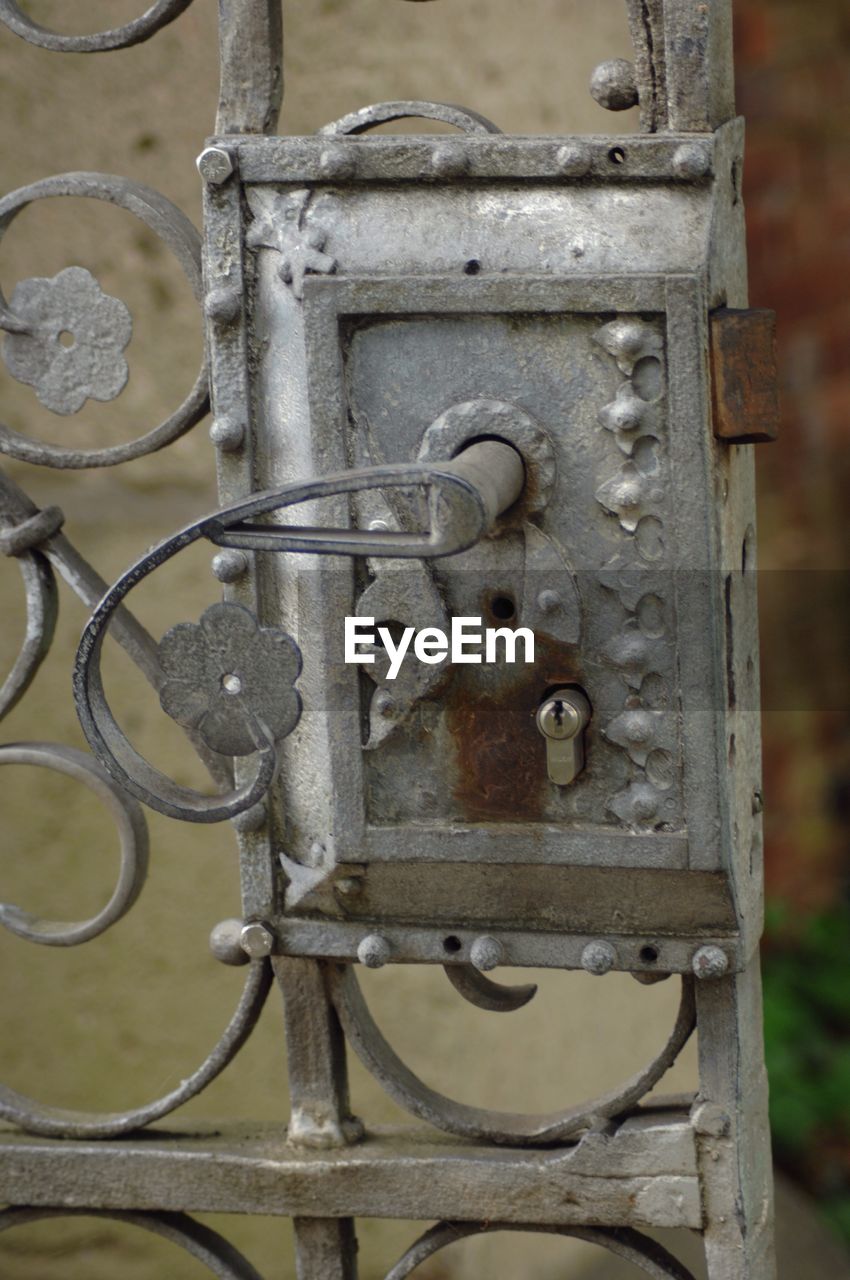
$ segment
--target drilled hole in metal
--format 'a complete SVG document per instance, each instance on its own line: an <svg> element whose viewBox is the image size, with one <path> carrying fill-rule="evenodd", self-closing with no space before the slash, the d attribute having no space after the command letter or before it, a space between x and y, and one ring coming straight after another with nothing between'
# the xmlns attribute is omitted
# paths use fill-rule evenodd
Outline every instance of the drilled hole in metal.
<svg viewBox="0 0 850 1280"><path fill-rule="evenodd" d="M493 597L490 603L490 607L493 617L499 620L508 620L514 617L516 612L516 607L514 601L509 597L505 595L498 595Z"/></svg>
<svg viewBox="0 0 850 1280"><path fill-rule="evenodd" d="M608 151L608 158L611 163L616 164L624 164L626 157L625 151L619 147L615 147Z"/></svg>
<svg viewBox="0 0 850 1280"><path fill-rule="evenodd" d="M64 329L59 332L58 338L61 345L66 348L71 348L77 343L74 334L70 330Z"/></svg>
<svg viewBox="0 0 850 1280"><path fill-rule="evenodd" d="M649 964L655 963L658 959L658 951L656 947L649 945L642 947L639 953L639 957L642 963Z"/></svg>
<svg viewBox="0 0 850 1280"><path fill-rule="evenodd" d="M457 936L451 935L443 939L443 947L446 952L450 954L455 954L461 950L463 945L460 939Z"/></svg>
<svg viewBox="0 0 850 1280"><path fill-rule="evenodd" d="M465 274L470 275L475 275L479 273L481 269L481 264L479 260L473 258L466 262L463 269Z"/></svg>

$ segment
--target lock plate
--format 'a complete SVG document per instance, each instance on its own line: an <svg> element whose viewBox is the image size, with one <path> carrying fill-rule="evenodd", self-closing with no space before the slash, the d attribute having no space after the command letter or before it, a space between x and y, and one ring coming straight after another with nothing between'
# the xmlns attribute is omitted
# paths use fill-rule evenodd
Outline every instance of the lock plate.
<svg viewBox="0 0 850 1280"><path fill-rule="evenodd" d="M723 287L724 259L714 251L712 280L705 273L718 206L734 218L728 175L741 144L737 124L687 143L705 152L703 172L684 181L672 160L680 138L636 138L623 162L613 166L605 140L591 140L586 181L564 178L549 139L467 138L469 181L421 181L432 143L420 138L358 140L355 172L329 179L320 140L226 139L238 162L242 188L208 190L210 277L250 279L250 308L212 336L216 412L250 421L244 450L221 454L222 487L228 497L330 471L451 456L490 405L502 405L499 434L522 451L528 476L523 498L489 539L443 562L268 558L238 590L296 637L304 655L302 721L286 744L270 838L288 881L281 928L295 950L310 950L304 930L321 925L323 954L355 922L556 931L614 925L626 932L730 933L739 926L732 886L740 864L727 795L723 549L740 545L750 513L746 474L718 518L718 468L733 464L714 452L704 358L711 291ZM385 654L368 668L345 663L343 622L349 616L420 630L466 616L534 631L534 664L408 665L390 682ZM568 787L551 782L535 713L548 690L568 685L586 689L594 714L585 732L586 766ZM374 492L327 501L321 518L330 525L396 531L417 527L409 495ZM750 601L743 599L730 663L743 671L755 643ZM758 777L753 737L738 725L738 760L747 779ZM739 844L750 840L742 783L734 802ZM629 873L628 901L611 871ZM246 245L238 263L224 246Z"/></svg>

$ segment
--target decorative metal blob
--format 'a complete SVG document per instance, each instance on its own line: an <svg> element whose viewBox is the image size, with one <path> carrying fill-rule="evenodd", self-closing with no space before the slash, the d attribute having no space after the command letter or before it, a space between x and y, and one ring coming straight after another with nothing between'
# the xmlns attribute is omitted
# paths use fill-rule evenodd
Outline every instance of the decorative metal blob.
<svg viewBox="0 0 850 1280"><path fill-rule="evenodd" d="M640 109L636 136L513 137L467 108L414 100L369 104L305 137L274 137L283 81L279 0L220 3L220 99L214 133L197 160L205 195L203 239L164 196L124 178L77 172L43 180L0 199L0 235L34 199L85 196L131 211L172 250L203 308L209 362L175 413L128 444L88 450L44 444L0 425L0 450L23 463L69 469L115 465L167 446L211 411L221 506L162 540L110 587L69 541L59 507L37 508L8 476L0 476L0 552L18 561L28 613L22 648L0 692L2 715L23 698L53 640L60 576L91 610L74 667L74 699L92 753L43 741L0 746L0 762L55 769L90 788L116 819L121 852L117 884L102 911L84 922L43 920L3 903L0 924L34 944L71 946L96 938L130 910L143 888L149 847L141 802L176 819L232 822L242 864L243 913L213 926L209 948L222 965L245 968L243 993L223 1035L190 1077L146 1106L109 1114L75 1113L0 1087L0 1193L8 1205L0 1230L68 1211L114 1217L160 1234L222 1277L256 1280L257 1272L225 1240L184 1216L183 1209L292 1215L299 1277L356 1280L356 1217L436 1220L385 1275L400 1280L453 1241L492 1230L548 1231L594 1244L657 1280L692 1280L685 1268L644 1232L674 1226L702 1232L709 1280L774 1280L765 1080L759 1025L760 823L755 603L740 551L753 541L752 442L775 435L771 317L746 310L739 174L743 139L731 94L730 1L626 0L635 58L603 61L589 89L606 110ZM379 969L407 963L442 965L456 993L480 1009L510 1015L534 998L536 984L499 980L502 966L631 974L645 987L679 974L679 1010L650 1064L608 1092L549 1114L479 1108L432 1090L402 1061L373 1018L353 965ZM21 280L0 307L6 368L57 415L120 396L128 376L129 312L72 263L52 278ZM284 996L291 1117L286 1135L279 1125L139 1131L175 1111L223 1072L250 1035L274 980ZM208 769L214 795L180 785L142 759L111 714L99 668L106 635L120 643ZM210 543L225 600L155 640L129 609L131 590L200 539ZM47 51L100 52L144 41L187 9L189 0L158 0L121 27L86 36L59 35L0 0L0 23ZM373 1134L350 1112L346 1045L420 1127ZM432 660L434 637L478 617L495 636L493 654ZM648 1098L697 1029L700 1080L693 1100ZM344 619L385 625L359 668L344 659ZM380 124L419 117L455 128L455 135L368 136ZM425 653L394 670L391 647L416 634ZM534 660L515 658L531 636Z"/></svg>

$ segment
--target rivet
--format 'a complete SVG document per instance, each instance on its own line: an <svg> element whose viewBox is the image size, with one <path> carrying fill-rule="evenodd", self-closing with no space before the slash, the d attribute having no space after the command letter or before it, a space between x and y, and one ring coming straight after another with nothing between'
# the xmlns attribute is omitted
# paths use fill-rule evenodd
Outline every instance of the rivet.
<svg viewBox="0 0 850 1280"><path fill-rule="evenodd" d="M433 148L430 160L430 166L433 173L439 177L449 177L461 174L467 170L469 163L469 158L465 151L458 144L440 144Z"/></svg>
<svg viewBox="0 0 850 1280"><path fill-rule="evenodd" d="M221 185L235 172L235 160L232 154L223 148L215 147L205 148L198 157L196 163L199 173L206 182L212 185Z"/></svg>
<svg viewBox="0 0 850 1280"><path fill-rule="evenodd" d="M340 178L351 176L355 171L357 163L357 157L354 148L351 144L340 143L326 148L320 153L319 162L319 167L322 174L327 177Z"/></svg>
<svg viewBox="0 0 850 1280"><path fill-rule="evenodd" d="M708 945L700 948L695 952L692 958L692 968L696 977L702 980L719 979L727 973L729 966L728 956L719 946Z"/></svg>
<svg viewBox="0 0 850 1280"><path fill-rule="evenodd" d="M731 1127L731 1120L729 1115L719 1104L708 1101L697 1101L691 1109L690 1117L694 1130L701 1135L720 1138L727 1135Z"/></svg>
<svg viewBox="0 0 850 1280"><path fill-rule="evenodd" d="M204 302L204 310L207 318L217 324L226 325L233 323L240 313L242 300L240 291L232 286L223 286L212 289L207 295Z"/></svg>
<svg viewBox="0 0 850 1280"><path fill-rule="evenodd" d="M497 939L484 934L473 941L470 948L469 957L473 966L480 971L485 972L492 970L504 963L505 951L503 944Z"/></svg>
<svg viewBox="0 0 850 1280"><path fill-rule="evenodd" d="M617 953L611 944L603 940L594 940L584 947L581 957L581 965L584 970L600 977L610 971L617 962Z"/></svg>
<svg viewBox="0 0 850 1280"><path fill-rule="evenodd" d="M224 964L232 966L240 966L248 963L249 958L242 946L241 941L243 923L240 919L230 918L222 921L215 925L211 931L209 941L210 951L217 960Z"/></svg>
<svg viewBox="0 0 850 1280"><path fill-rule="evenodd" d="M561 595L556 590L546 589L539 593L537 600L538 609L545 614L553 613L562 608L563 602Z"/></svg>
<svg viewBox="0 0 850 1280"><path fill-rule="evenodd" d="M378 518L369 521L368 530L375 532L384 532L389 531L390 527L386 520Z"/></svg>
<svg viewBox="0 0 850 1280"><path fill-rule="evenodd" d="M625 59L615 58L603 62L594 69L590 82L590 92L595 101L604 108L611 111L622 111L635 106L638 101L638 92L634 64Z"/></svg>
<svg viewBox="0 0 850 1280"><path fill-rule="evenodd" d="M274 936L268 926L260 922L253 922L244 925L241 930L240 939L240 946L251 959L260 959L271 954L274 946Z"/></svg>
<svg viewBox="0 0 850 1280"><path fill-rule="evenodd" d="M241 834L248 834L256 832L263 828L267 820L267 810L264 802L260 801L247 809L231 818L232 826Z"/></svg>
<svg viewBox="0 0 850 1280"><path fill-rule="evenodd" d="M380 968L387 963L391 955L391 949L389 943L383 936L376 934L371 934L362 939L357 949L358 960L365 966L371 968Z"/></svg>
<svg viewBox="0 0 850 1280"><path fill-rule="evenodd" d="M237 549L226 549L217 553L212 560L212 571L217 580L223 583L228 584L236 582L248 571L248 557L244 552Z"/></svg>
<svg viewBox="0 0 850 1280"><path fill-rule="evenodd" d="M709 157L706 148L687 142L676 149L672 158L672 170L680 178L693 180L705 176L709 168Z"/></svg>
<svg viewBox="0 0 850 1280"><path fill-rule="evenodd" d="M245 427L243 423L232 417L226 415L215 418L210 428L209 434L211 442L218 448L224 452L232 452L238 450L243 444L245 433Z"/></svg>
<svg viewBox="0 0 850 1280"><path fill-rule="evenodd" d="M592 157L592 153L587 145L580 143L570 143L560 147L556 154L556 162L560 172L567 176L584 176L590 169Z"/></svg>

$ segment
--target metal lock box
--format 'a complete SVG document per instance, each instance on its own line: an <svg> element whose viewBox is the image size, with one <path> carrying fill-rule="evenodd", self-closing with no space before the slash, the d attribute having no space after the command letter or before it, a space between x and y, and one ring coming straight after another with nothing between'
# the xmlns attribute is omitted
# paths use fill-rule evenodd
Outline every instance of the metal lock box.
<svg viewBox="0 0 850 1280"><path fill-rule="evenodd" d="M495 939L506 963L578 967L589 944L605 939L615 968L688 973L704 945L721 946L730 966L749 953L759 929L758 739L751 450L714 438L708 357L709 317L742 301L741 122L703 133L562 139L502 136L465 111L412 104L459 127L460 136L374 135L366 129L393 114L392 105L359 113L310 138L227 137L213 140L200 163L230 171L206 187L206 271L214 413L240 446L220 451L220 489L225 502L349 469L448 462L473 440L502 439L522 454L523 493L473 547L446 558L392 559L381 541L428 521L421 493L399 486L330 494L297 510L303 524L363 530L360 555L257 555L228 592L295 638L303 656L301 721L284 743L270 817L271 845L285 873L273 903L278 944L285 953L352 958L377 929L384 959L462 964L480 938ZM425 665L409 657L391 682L385 661L355 666L342 660L345 617L404 627L447 627L453 617L480 616L486 625L530 628L536 637L534 664ZM537 712L548 695L561 688L581 690L589 704L582 771L567 786L551 782Z"/></svg>

